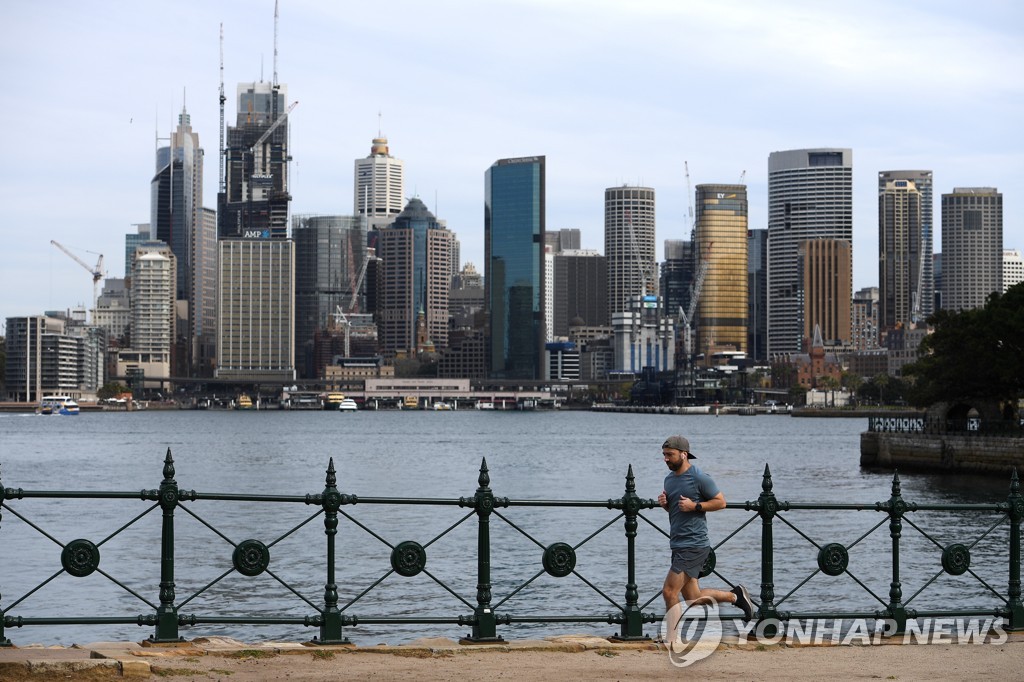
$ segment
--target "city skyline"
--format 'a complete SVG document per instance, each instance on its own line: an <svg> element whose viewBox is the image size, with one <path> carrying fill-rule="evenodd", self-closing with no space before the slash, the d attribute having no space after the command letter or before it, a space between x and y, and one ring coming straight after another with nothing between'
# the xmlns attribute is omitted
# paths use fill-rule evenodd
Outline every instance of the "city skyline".
<svg viewBox="0 0 1024 682"><path fill-rule="evenodd" d="M231 95L240 84L278 79L299 104L290 116L292 213L348 215L353 204L352 160L367 156L367 142L380 132L406 168L406 200L417 195L459 238L463 260L483 271L483 173L495 159L542 153L547 157L547 229L579 228L583 248L602 249L604 189L625 183L650 187L658 193L656 247L659 258L666 240L690 239L689 207L697 184L747 184L751 230L767 228L768 154L778 150L832 147L853 149L853 289L877 285L877 173L898 167L934 170L935 198L958 187L996 187L1005 198L1003 246L1008 249L1024 247L1024 145L1015 125L1024 113L1023 85L1009 75L1024 67L1024 47L1019 39L1024 9L1010 3L901 7L901 22L880 22L882 3L867 2L848 7L796 2L775 5L647 2L626 6L603 2L501 2L490 4L388 2L374 7L281 2L276 64L272 0L229 8L189 2L156 7L123 5L4 6L0 15L10 34L0 53L18 67L1 95L8 129L2 196L9 211L0 231L5 246L0 275L0 318L91 305L89 273L47 243L54 238L91 264L103 252L109 277L123 272L124 235L147 218L155 138L172 130L184 105L208 158L203 187L207 209L215 205L219 70L219 26L224 25L224 84L229 122L235 113ZM939 205L935 205L935 251L941 253ZM373 69L359 66L371 54ZM886 78L899 67L900 80Z"/></svg>

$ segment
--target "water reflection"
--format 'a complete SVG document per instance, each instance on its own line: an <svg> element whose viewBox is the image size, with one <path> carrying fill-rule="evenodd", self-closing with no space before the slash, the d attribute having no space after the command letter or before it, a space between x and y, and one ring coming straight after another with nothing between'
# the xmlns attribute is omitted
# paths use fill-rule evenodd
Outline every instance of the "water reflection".
<svg viewBox="0 0 1024 682"><path fill-rule="evenodd" d="M627 469L632 466L639 496L655 499L666 473L659 445L672 432L688 435L701 467L714 476L731 507L708 518L716 544L754 515L741 507L760 495L766 463L779 501L875 503L889 498L893 473L860 470L858 447L867 420L845 420L568 413L357 413L341 419L330 413L153 412L129 414L86 414L72 421L0 415L3 486L30 489L144 490L159 487L166 447L172 447L179 486L204 492L304 495L322 492L328 460L334 459L341 491L366 497L471 498L477 487L481 461L486 457L493 493L515 499L602 500L622 497ZM299 503L256 504L202 501L185 505L217 532L186 513L176 513L176 589L178 603L201 591L181 612L198 616L313 615L315 610L294 592L315 604L323 603L326 543L321 515L304 524L318 509ZM429 543L469 512L457 507L382 506L363 503L344 508L338 539L338 595L348 615L452 617L469 613L476 602L476 517ZM500 518L491 518L493 602L508 598L497 612L530 615L611 613L625 601L625 545L622 519L577 549L577 572L599 590L590 589L578 576L532 578L540 571L543 547L557 541L576 546L619 513L608 509L551 509L530 507L498 510L533 540ZM880 609L889 593L891 542L884 513L791 511L775 522L775 593L781 600L817 570L817 546L834 541L849 546L882 520L886 522L850 549L850 571L861 580L817 574L781 604L785 610ZM910 597L941 569L941 546L954 542L972 545L999 516L961 512L917 512L907 517L935 542L905 522L901 556L904 597ZM15 500L8 504L62 542L84 537L98 543L154 503L141 501ZM150 612L148 605L98 573L79 580L61 576L14 609L14 615L107 616ZM160 512L158 508L101 546L103 570L152 603L158 601ZM60 549L5 509L0 534L5 545L19 550L0 554L0 587L4 608L60 568ZM924 504L1001 502L1008 494L1009 480L901 473L904 499ZM760 582L760 519L755 520L718 549L718 574L705 580L708 585L743 582L755 588ZM637 583L644 610L661 612L660 588L668 563L667 539L642 520L637 541ZM12 642L64 643L147 637L153 629L131 626L8 628ZM940 577L911 602L912 607L992 605L997 600L969 574ZM1006 526L972 546L972 571L991 585L1006 590ZM345 630L357 643L400 642L423 636L459 637L469 631L454 625L364 626ZM390 571L389 548L407 539L427 545L427 570L459 596L453 596L424 573L409 579L391 575L365 596L358 596ZM184 637L222 634L248 640L267 638L305 640L319 632L299 626L202 625L181 630ZM231 567L233 544L251 537L271 546L270 574L247 579L233 573L208 586ZM571 632L611 635L613 625L517 625L499 632L509 638ZM666 513L656 508L642 513L655 527L667 528Z"/></svg>

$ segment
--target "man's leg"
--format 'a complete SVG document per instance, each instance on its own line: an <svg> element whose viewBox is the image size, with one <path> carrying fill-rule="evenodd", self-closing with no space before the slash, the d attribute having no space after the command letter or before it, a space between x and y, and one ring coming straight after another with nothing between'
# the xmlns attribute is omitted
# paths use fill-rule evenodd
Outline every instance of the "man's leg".
<svg viewBox="0 0 1024 682"><path fill-rule="evenodd" d="M666 608L666 639L669 644L678 641L678 626L682 613L682 608L680 604L680 595L686 575L682 572L676 573L670 569L663 585L663 597Z"/></svg>

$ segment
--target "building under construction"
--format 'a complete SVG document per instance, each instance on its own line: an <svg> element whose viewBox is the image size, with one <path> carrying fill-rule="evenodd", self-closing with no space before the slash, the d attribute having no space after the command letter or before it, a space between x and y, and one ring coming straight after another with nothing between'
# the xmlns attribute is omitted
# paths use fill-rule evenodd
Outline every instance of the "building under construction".
<svg viewBox="0 0 1024 682"><path fill-rule="evenodd" d="M253 82L238 84L238 105L236 125L227 127L227 141L224 149L225 171L222 189L218 196L218 231L220 238L287 238L288 210L291 197L288 190L288 114L292 107L286 105L286 86L277 83Z"/></svg>

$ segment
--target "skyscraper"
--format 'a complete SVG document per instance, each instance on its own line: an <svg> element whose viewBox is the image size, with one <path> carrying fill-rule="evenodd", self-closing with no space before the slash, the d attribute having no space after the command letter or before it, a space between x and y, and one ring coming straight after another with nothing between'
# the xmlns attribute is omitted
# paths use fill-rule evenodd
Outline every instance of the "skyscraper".
<svg viewBox="0 0 1024 682"><path fill-rule="evenodd" d="M236 125L227 129L225 192L218 196L218 231L221 238L243 237L252 238L287 238L289 201L288 164L289 160L287 115L291 108L286 106L287 87L276 83L253 82L238 84L238 105Z"/></svg>
<svg viewBox="0 0 1024 682"><path fill-rule="evenodd" d="M891 180L911 180L921 197L921 239L922 263L919 267L921 282L919 293L918 316L920 320L926 319L935 309L935 291L933 261L934 238L935 228L933 216L934 198L933 172L929 170L896 170L879 172L879 194L883 194L887 182Z"/></svg>
<svg viewBox="0 0 1024 682"><path fill-rule="evenodd" d="M810 239L842 239L852 244L852 150L839 148L819 148L773 152L769 157L768 200L768 354L802 352L804 344L805 312L805 294L799 264L799 249L801 243ZM846 289L852 290L852 282Z"/></svg>
<svg viewBox="0 0 1024 682"><path fill-rule="evenodd" d="M354 161L354 215L367 215L369 229L375 229L388 225L402 212L404 205L404 162L390 155L387 138L379 134L373 139L370 155Z"/></svg>
<svg viewBox="0 0 1024 682"><path fill-rule="evenodd" d="M924 253L923 226L923 195L917 188L914 180L900 178L888 180L886 173L879 173L879 321L883 330L895 329L898 325L905 326L924 318L922 307L923 302L925 261L931 262L930 254ZM926 294L931 297L930 289Z"/></svg>
<svg viewBox="0 0 1024 682"><path fill-rule="evenodd" d="M942 270L943 281L942 306L953 311L982 307L991 292L1002 292L1002 216L1002 196L996 188L982 187L955 188L951 194L942 194Z"/></svg>
<svg viewBox="0 0 1024 682"><path fill-rule="evenodd" d="M852 261L850 242L840 239L809 239L799 244L799 266L804 294L804 321L803 338L812 340L817 332L823 345L834 346L848 345L851 341L851 306L852 292L850 288L852 280L850 269Z"/></svg>
<svg viewBox="0 0 1024 682"><path fill-rule="evenodd" d="M693 323L697 331L695 353L703 353L708 357L717 350L747 352L747 333L748 209L745 185L700 184L696 188L696 220L694 240L698 258L709 262L697 305L696 318Z"/></svg>
<svg viewBox="0 0 1024 682"><path fill-rule="evenodd" d="M315 341L317 333L331 326L338 307L347 316L361 311L359 296L360 274L365 278L366 258L366 232L364 219L356 216L296 215L293 219L292 233L296 255L295 298L296 335L295 340L296 366L302 378L319 378L323 370L315 360Z"/></svg>
<svg viewBox="0 0 1024 682"><path fill-rule="evenodd" d="M606 259L594 250L564 250L554 255L554 276L553 283L554 299L553 332L555 337L568 338L569 327L576 321L588 326L604 326L608 318L606 281L607 275Z"/></svg>
<svg viewBox="0 0 1024 682"><path fill-rule="evenodd" d="M294 298L295 294L293 241L285 239L224 239L219 241L218 332L217 338L218 360L215 376L219 378L252 381L265 379L277 381L292 381L296 378L294 364Z"/></svg>
<svg viewBox="0 0 1024 682"><path fill-rule="evenodd" d="M607 304L610 313L631 311L635 297L646 295L657 295L658 280L655 247L655 192L652 188L625 186L605 189L605 244L604 253L607 260L608 272L607 282L608 290Z"/></svg>
<svg viewBox="0 0 1024 682"><path fill-rule="evenodd" d="M172 249L161 240L141 243L135 252L131 282L131 312L130 347L117 352L117 375L122 376L140 374L147 378L165 379L172 376L172 352L176 334L177 315L176 310L176 281L177 269ZM146 387L160 387L160 382L147 383Z"/></svg>
<svg viewBox="0 0 1024 682"><path fill-rule="evenodd" d="M489 376L501 379L540 379L543 369L544 347L544 304L545 184L545 156L499 159L485 172L485 302L488 319L487 352Z"/></svg>
<svg viewBox="0 0 1024 682"><path fill-rule="evenodd" d="M1024 281L1024 260L1020 250L1014 249L1008 249L1003 251L1003 271L1002 276L1004 293L1010 288Z"/></svg>
<svg viewBox="0 0 1024 682"><path fill-rule="evenodd" d="M293 242L288 239L289 185L288 114L296 104L286 107L286 86L276 83L276 64L274 83L239 83L236 126L228 128L224 190L218 197L218 254L217 349L218 361L215 375L219 378L259 381L263 379L289 381L295 380L295 256Z"/></svg>
<svg viewBox="0 0 1024 682"><path fill-rule="evenodd" d="M153 237L169 245L177 263L177 289L175 293L177 300L189 300L192 292L193 248L197 231L202 229L203 151L199 144L198 134L192 131L189 114L183 105L176 130L169 137L169 146L158 148L156 156L156 174L151 183L151 208L150 223Z"/></svg>
<svg viewBox="0 0 1024 682"><path fill-rule="evenodd" d="M767 357L767 229L750 229L748 235L748 356L756 362L764 362Z"/></svg>
<svg viewBox="0 0 1024 682"><path fill-rule="evenodd" d="M414 197L389 226L380 229L377 255L381 258L383 270L378 293L377 319L380 344L384 353L391 355L402 351L411 355L423 349L417 339L418 321L423 320L427 337L435 349L441 350L448 347L449 296L454 240L454 235L440 224L419 198Z"/></svg>

